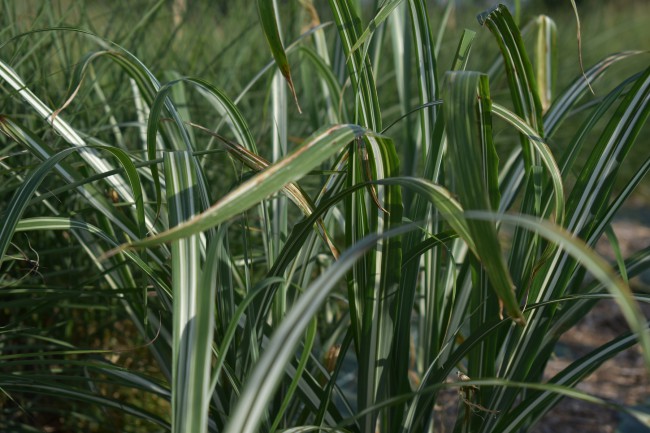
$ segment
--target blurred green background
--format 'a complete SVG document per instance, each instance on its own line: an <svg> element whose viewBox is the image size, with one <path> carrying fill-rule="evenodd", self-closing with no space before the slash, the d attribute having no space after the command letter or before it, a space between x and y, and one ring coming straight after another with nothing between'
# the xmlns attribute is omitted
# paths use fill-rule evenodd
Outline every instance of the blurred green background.
<svg viewBox="0 0 650 433"><path fill-rule="evenodd" d="M164 82L172 78L169 72L206 79L235 99L249 83L272 58L259 26L255 2L195 0L140 0L132 1L66 0L52 1L26 0L5 3L5 25L0 33L0 55L24 77L35 93L52 95L52 106L60 106L65 99L72 69L69 59L79 59L98 47L90 39L76 33L59 33L49 43L42 33L19 36L30 30L67 26L83 28L119 44L137 57ZM577 2L581 23L583 64L586 69L609 54L622 51L650 49L650 0L590 0ZM520 5L519 21L522 26L537 14L547 14L556 22L558 29L558 73L555 91L559 92L580 74L580 66L576 20L570 0L510 0L504 2L514 10ZM486 71L499 54L488 31L480 27L476 19L477 14L497 3L483 0L457 0L454 5L444 32L438 59L439 70L446 70L450 65L460 36L465 28L477 31L477 36L467 69ZM311 18L300 1L279 0L278 4L285 43L291 43L311 26ZM272 74L266 73L237 104L245 117L258 116L257 108L269 97L267 84ZM610 73L620 77L637 70L648 62L648 55L641 55L615 65ZM447 1L437 0L429 3L433 32L438 33ZM104 88L114 89L114 96L128 88L127 82L113 79L110 74L98 74ZM24 55L31 45L53 44L48 58ZM262 136L271 126L266 115L252 126L257 137ZM363 18L367 21L381 1L363 0ZM322 23L329 22L327 1L315 1L315 5ZM603 96L615 83L604 78L594 88L596 96ZM379 85L391 85L390 78L395 74L389 61L378 74L386 80ZM636 195L644 202L650 201L650 188L647 180ZM87 110L87 105L73 103L66 111L66 116L76 116L75 105ZM305 125L305 117L299 118L294 109L288 113L295 118L291 125ZM297 70L301 59L298 54L290 54L290 61ZM382 98L396 97L395 92L383 90ZM385 107L395 107L394 101L383 100ZM289 132L296 137L303 135L303 129ZM505 89L504 83L495 83L495 89ZM566 134L573 134L573 128L565 128ZM533 36L526 38L530 49ZM630 158L628 164L634 164L636 158ZM200 112L202 107L188 107ZM582 118L574 116L577 125ZM561 131L556 140L564 138Z"/></svg>

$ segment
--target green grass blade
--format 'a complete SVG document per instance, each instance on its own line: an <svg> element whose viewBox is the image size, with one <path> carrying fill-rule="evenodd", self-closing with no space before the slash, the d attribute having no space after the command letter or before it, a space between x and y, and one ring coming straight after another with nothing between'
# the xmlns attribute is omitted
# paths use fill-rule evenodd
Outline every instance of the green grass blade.
<svg viewBox="0 0 650 433"><path fill-rule="evenodd" d="M192 122L192 112L189 107L191 106L192 100L188 92L182 77L178 72L172 71L165 72L165 77L168 83L180 83L177 85L172 85L170 98L173 102L179 117L179 118L183 120L185 125ZM191 129L186 129L189 143L196 143L196 139L194 135L194 131Z"/></svg>
<svg viewBox="0 0 650 433"><path fill-rule="evenodd" d="M318 321L313 318L307 329L305 341L302 349L302 353L295 374L287 391L283 399L281 407L276 416L273 424L270 429L271 433L275 432L281 422L286 411L290 403L292 403L299 381L305 369L315 342L316 333Z"/></svg>
<svg viewBox="0 0 650 433"><path fill-rule="evenodd" d="M218 132L222 124L226 124L234 136L235 141L241 144L246 151L255 154L259 153L252 133L243 115L237 106L235 101L231 100L226 93L211 83L203 79L194 77L185 77L178 79L187 84L191 84L212 106L222 117L216 129ZM212 135L219 140L224 141L219 134L214 133L205 127L194 123L188 124ZM151 159L153 153L150 147L149 156ZM204 158L201 165L205 165L206 159ZM211 149L210 144L205 148Z"/></svg>
<svg viewBox="0 0 650 433"><path fill-rule="evenodd" d="M473 72L450 72L446 75L445 102L443 109L448 130L450 159L461 203L465 209L476 210L490 210L494 204L490 186L497 180L494 171L494 150L492 142L490 114L491 104L486 75ZM511 317L521 324L526 323L518 304L511 278L503 258L495 226L485 222L469 222L468 227L476 246L476 252L489 277L495 291Z"/></svg>
<svg viewBox="0 0 650 433"><path fill-rule="evenodd" d="M398 7L395 13L391 14L387 26L388 34L390 38L393 54L392 63L396 89L399 99L400 115L405 116L411 108L411 103L410 99L412 78L410 73L411 67L410 62L403 61L411 56L411 44L410 31L407 26L408 22L408 5L402 2ZM414 141L411 136L412 132L409 126L412 122L410 118L405 118L407 127L404 127L404 139L399 141L403 141L404 150L402 160L403 175L414 175L415 161L415 156L413 155ZM388 130L397 120L383 129L382 133ZM405 202L409 203L409 198L405 196Z"/></svg>
<svg viewBox="0 0 650 433"><path fill-rule="evenodd" d="M266 252L266 259L269 269L277 257L288 232L288 205L286 196L278 196L266 201L259 211L263 233L262 236ZM271 127L272 162L278 161L287 155L288 128L286 92L283 86L281 75L277 73L273 77L271 87L271 102L272 106L271 115L272 129ZM286 313L287 303L287 285L282 284L276 292L273 306L272 323L280 323ZM310 213L312 207L308 205ZM303 197L308 200L307 196ZM301 192L297 187L297 191Z"/></svg>
<svg viewBox="0 0 650 433"><path fill-rule="evenodd" d="M370 21L367 27L359 37L352 47L351 46L349 55L353 54L357 50L365 44L369 44L372 37L375 31L390 15L401 3L404 0L389 0L384 2L376 14Z"/></svg>
<svg viewBox="0 0 650 433"><path fill-rule="evenodd" d="M282 42L279 31L277 18L273 0L258 0L257 2L260 21L266 39L278 67L281 73L285 78L293 95L299 112L301 112L291 75L291 69Z"/></svg>
<svg viewBox="0 0 650 433"><path fill-rule="evenodd" d="M214 272L207 269L204 276L201 271L201 256L200 235L193 235L172 241L172 282L174 313L173 317L172 424L172 432L207 432L210 397L209 391L211 360L211 350L214 314ZM196 162L190 152L166 152L164 158L170 226L175 226L195 216L200 210L200 203L196 170Z"/></svg>
<svg viewBox="0 0 650 433"><path fill-rule="evenodd" d="M280 160L285 157L288 151L288 122L286 106L286 93L281 85L281 81L280 76L276 74L273 79L272 90L272 118L273 126L271 130L272 154L272 161L275 162ZM270 222L271 226L267 228L266 233L270 235L267 251L268 251L267 261L271 266L282 246L283 239L286 239L288 228L287 204L286 197L278 197L272 200L269 207L273 218ZM303 201L308 199L305 195Z"/></svg>
<svg viewBox="0 0 650 433"><path fill-rule="evenodd" d="M429 104L439 99L439 93L436 58L434 57L435 47L430 27L428 14L425 1L413 0L408 2L411 15L411 28L414 41L413 46L415 54L415 61L418 66L417 75L418 79L419 105ZM420 116L421 132L423 139L421 147L425 155L427 166L425 176L435 182L439 181L439 171L443 160L442 155L443 147L441 139L433 133L438 117L438 107L433 107L422 111Z"/></svg>
<svg viewBox="0 0 650 433"><path fill-rule="evenodd" d="M369 366L375 366L367 371L368 377L367 390L377 386L379 393L373 389L379 399L387 398L391 395L409 387L407 371L398 373L390 367L393 359L409 352L409 346L406 341L394 339L395 325L392 317L398 306L398 297L401 268L393 265L402 261L401 239L397 236L383 241L380 250L376 252L375 275L380 275L379 279L375 278L373 294L366 294L363 309L365 338L370 339L369 344L362 340L361 345L361 359L367 356ZM392 140L381 136L370 135L364 138L369 159L370 177L379 180L396 176L399 172L399 160ZM378 185L375 192L372 186L370 193L375 206L383 208L377 214L377 232L382 233L402 224L402 201L401 188L396 185ZM399 425L402 409L396 406L391 413L385 415L384 422L392 426ZM371 343L372 337L376 337L376 346ZM365 378L359 377L359 383L363 384Z"/></svg>
<svg viewBox="0 0 650 433"><path fill-rule="evenodd" d="M463 33L459 42L454 58L454 62L451 69L456 71L465 70L470 55L471 49L474 39L477 33L468 29L464 29Z"/></svg>
<svg viewBox="0 0 650 433"><path fill-rule="evenodd" d="M492 106L492 113L502 118L520 131L520 133L527 136L535 151L541 161L544 165L550 177L553 189L555 209L554 218L557 224L562 225L565 218L565 196L561 172L551 150L541 137L537 136L534 130L523 120L505 108L495 102Z"/></svg>
<svg viewBox="0 0 650 433"><path fill-rule="evenodd" d="M348 74L353 86L355 97L355 104L358 108L355 117L355 122L366 128L376 132L381 131L381 124L382 120L375 82L370 61L367 55L358 50L352 52L352 48L358 39L361 32L360 20L353 6L346 1L338 0L329 0L330 6L339 30L339 34L347 61Z"/></svg>
<svg viewBox="0 0 650 433"><path fill-rule="evenodd" d="M508 10L504 5L499 5L479 15L478 20L480 24L486 26L494 35L502 53L508 77L511 98L513 102L515 113L524 119L539 135L543 136L542 112L540 100L537 90L537 86L532 65L526 53L521 35ZM535 163L532 159L532 151L524 144L524 156L527 167ZM524 137L523 143L527 142Z"/></svg>
<svg viewBox="0 0 650 433"><path fill-rule="evenodd" d="M614 65L620 61L642 53L635 51L628 51L611 55L606 57L587 70L585 73L587 80L580 77L575 80L554 100L552 105L546 113L544 117L544 129L548 137L552 136L559 128L566 117L570 114L571 110L580 99L588 90L587 82L593 83Z"/></svg>

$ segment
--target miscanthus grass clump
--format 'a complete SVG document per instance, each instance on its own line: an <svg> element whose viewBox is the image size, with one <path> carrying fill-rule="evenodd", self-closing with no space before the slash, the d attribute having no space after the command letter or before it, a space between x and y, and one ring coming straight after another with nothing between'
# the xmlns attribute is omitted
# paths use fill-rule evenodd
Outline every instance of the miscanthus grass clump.
<svg viewBox="0 0 650 433"><path fill-rule="evenodd" d="M7 8L0 52L2 205L0 229L2 330L0 336L2 431L46 431L299 432L434 432L441 428L432 408L444 388L457 389L456 432L511 432L529 429L565 396L614 407L648 422L647 415L578 391L575 386L607 360L636 344L650 368L650 334L638 304L649 298L630 289L629 280L648 268L649 247L623 258L610 223L650 168L643 129L650 109L650 69L643 65L628 76L603 75L620 63L637 64L638 52L611 53L589 66L557 93L558 30L550 17L538 15L519 28L506 6L498 5L477 16L481 29L461 32L445 66L438 61L451 1L433 26L424 0L378 2L362 21L359 2L338 0L316 5L308 0L282 7L269 0L259 0L256 42L246 39L217 66L227 71L241 54L253 65L267 57L268 65L228 72L250 80L235 92L205 79L152 69L132 48L160 23L152 19L167 6L160 1L111 42L86 27L71 27L52 19L41 27L18 31L19 9ZM589 353L546 380L543 373L559 338L589 312L599 299L615 299L631 330ZM179 55L173 42L193 40L179 1L170 20L178 26L166 46ZM594 251L595 243L605 235L614 247L616 263L608 263ZM620 170L635 144L642 157L632 170ZM187 60L205 61L187 43ZM494 51L471 51L476 39ZM483 68L468 67L476 56ZM43 6L41 16L55 16Z"/></svg>

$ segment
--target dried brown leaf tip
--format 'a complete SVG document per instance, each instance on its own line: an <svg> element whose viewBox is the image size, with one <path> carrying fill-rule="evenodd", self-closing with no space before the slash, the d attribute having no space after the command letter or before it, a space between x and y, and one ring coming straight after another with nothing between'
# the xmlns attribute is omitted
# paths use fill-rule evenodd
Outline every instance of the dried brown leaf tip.
<svg viewBox="0 0 650 433"><path fill-rule="evenodd" d="M325 355L324 360L324 365L327 371L331 374L334 370L340 353L341 345L339 344L335 344L330 347Z"/></svg>

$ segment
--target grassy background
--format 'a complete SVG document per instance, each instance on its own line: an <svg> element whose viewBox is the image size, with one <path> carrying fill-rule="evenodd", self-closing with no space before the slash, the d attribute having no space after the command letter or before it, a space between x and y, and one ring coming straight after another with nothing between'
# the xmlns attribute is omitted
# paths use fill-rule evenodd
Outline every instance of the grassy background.
<svg viewBox="0 0 650 433"><path fill-rule="evenodd" d="M238 95L256 75L272 58L263 38L254 2L228 7L228 2L190 1L182 19L175 18L171 2L152 1L112 2L67 0L44 3L33 0L28 0L10 5L7 10L16 13L0 33L6 42L1 50L6 59L23 56L26 47L35 43L52 45L44 57L42 50L35 50L16 66L17 71L26 77L37 93L42 90L51 97L54 106L60 105L66 96L73 61L82 57L94 45L74 34L49 37L39 34L8 41L9 37L31 30L59 26L75 26L87 29L128 49L162 79L172 71L180 75L202 77L230 95ZM586 67L601 59L606 54L629 50L649 50L650 31L645 20L650 13L650 3L640 0L606 0L580 4L583 62ZM499 55L488 31L477 24L476 15L487 6L464 1L452 10L444 35L438 60L440 67L450 66L458 39L465 28L479 32L468 68L484 72ZM557 93L580 73L575 17L570 2L544 2L539 0L525 2L521 15L522 23L539 14L549 14L559 28ZM280 11L286 40L293 40L308 27L310 21L303 9L292 2L280 2ZM238 105L244 116L259 116L258 107L269 99L268 84L270 77L269 73L246 93ZM389 108L387 117L398 116L396 100L386 99L396 95L390 88L394 74L389 63L380 71L381 103ZM611 75L624 76L634 71L647 60L644 56L614 65ZM113 80L110 74L99 74L103 86L114 92L114 98L129 90L120 79ZM305 116L298 116L295 110L289 110L291 135L297 138L304 134ZM265 135L271 126L266 115L250 126L257 137ZM443 6L432 5L430 13L433 28L436 33L444 13ZM601 80L594 87L597 96L606 94L617 81ZM648 181L644 181L636 194L643 201L650 200ZM201 120L200 113L207 110L205 106L189 106L195 119ZM561 142L574 133L569 127L560 131L556 141ZM68 116L75 116L75 103L65 111ZM302 60L295 54L290 56L292 63L299 64ZM322 21L331 20L327 10L323 9ZM82 101L78 101L79 111L88 108ZM625 164L631 164L637 158L630 158ZM367 19L372 11L368 9L365 13ZM262 141L262 152L266 151Z"/></svg>

